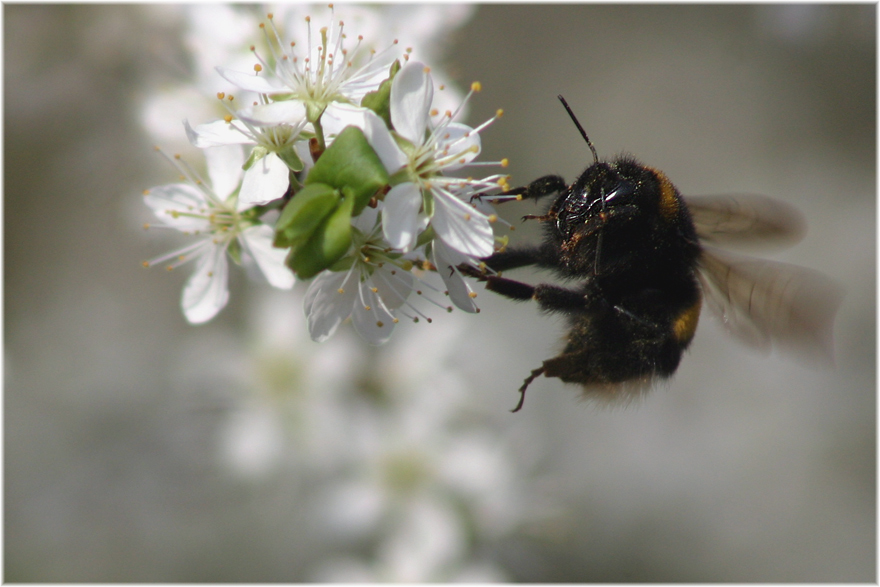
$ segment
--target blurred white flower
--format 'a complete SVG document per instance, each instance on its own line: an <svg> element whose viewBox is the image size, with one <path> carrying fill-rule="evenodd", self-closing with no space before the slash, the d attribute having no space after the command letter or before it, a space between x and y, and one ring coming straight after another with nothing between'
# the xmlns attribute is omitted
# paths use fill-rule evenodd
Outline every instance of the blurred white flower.
<svg viewBox="0 0 880 587"><path fill-rule="evenodd" d="M469 388L447 358L462 334L458 322L448 321L431 328L434 332L411 329L389 346L385 346L377 364L372 366L386 401L351 413L345 429L350 441L349 463L336 484L323 494L316 513L326 530L357 542L371 537L376 545L374 560L362 563L349 559L324 561L315 571L322 580L342 580L359 576L370 581L452 581L480 569L479 575L491 580L503 580L505 574L495 565L474 559L472 544L508 533L531 514L520 497L521 486L514 463L504 442L486 429L486 421L465 416L476 409ZM430 361L417 360L421 351L430 340L432 356Z"/></svg>
<svg viewBox="0 0 880 587"><path fill-rule="evenodd" d="M176 150L185 148L186 144L179 132L179 124L184 112L191 120L208 120L226 114L210 97L229 90L228 81L217 74L216 67L221 64L230 71L251 71L254 64L253 46L270 51L258 38L257 31L269 12L273 13L273 20L284 38L306 45L311 22L307 21L332 23L338 19L344 22L347 31L356 31L370 45L361 47L364 54L392 46L394 40L399 39L399 48L415 47L416 54L422 61L436 63L442 61L451 33L465 24L475 11L475 6L464 4L427 5L341 5L333 9L324 4L240 5L196 4L178 7L162 6L164 13L177 14L184 31L184 43L188 51L190 66L185 79L179 83L153 87L142 96L141 119L144 127L154 140L166 144L173 144ZM461 95L442 70L435 68L434 74L444 91L439 93L437 107L442 110L450 109L460 102ZM249 98L240 102L249 104Z"/></svg>
<svg viewBox="0 0 880 587"><path fill-rule="evenodd" d="M184 287L181 303L185 317L192 323L203 323L214 317L228 302L228 254L243 262L256 264L270 284L278 288L287 289L293 287L294 277L284 264L285 251L272 247L274 232L271 227L260 223L255 211L237 201L237 196L240 185L243 155L239 146L205 149L210 181L206 182L198 178L193 171L175 159L168 158L189 182L161 186L145 191L144 200L162 224L145 226L172 228L197 239L194 243L143 263L146 268L171 261L166 266L169 270L191 260L196 260L196 269Z"/></svg>

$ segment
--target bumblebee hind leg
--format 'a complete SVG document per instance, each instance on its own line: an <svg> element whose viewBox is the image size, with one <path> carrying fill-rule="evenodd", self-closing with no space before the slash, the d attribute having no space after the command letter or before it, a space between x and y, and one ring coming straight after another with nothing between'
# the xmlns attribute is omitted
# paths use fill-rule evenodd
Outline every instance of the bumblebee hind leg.
<svg viewBox="0 0 880 587"><path fill-rule="evenodd" d="M545 367L543 366L533 370L529 376L524 381L523 385L519 388L520 398L515 408L511 410L512 413L516 413L522 409L524 402L526 389L527 389L531 382L545 372Z"/></svg>

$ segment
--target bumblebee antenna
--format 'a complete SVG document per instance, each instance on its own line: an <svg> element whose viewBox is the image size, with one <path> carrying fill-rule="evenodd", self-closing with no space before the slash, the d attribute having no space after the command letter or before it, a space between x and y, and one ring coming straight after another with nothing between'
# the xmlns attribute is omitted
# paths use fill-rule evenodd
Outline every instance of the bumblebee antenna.
<svg viewBox="0 0 880 587"><path fill-rule="evenodd" d="M558 95L558 98L566 110L592 152L594 163L598 163L599 161L596 149L588 137L585 131L562 95Z"/></svg>

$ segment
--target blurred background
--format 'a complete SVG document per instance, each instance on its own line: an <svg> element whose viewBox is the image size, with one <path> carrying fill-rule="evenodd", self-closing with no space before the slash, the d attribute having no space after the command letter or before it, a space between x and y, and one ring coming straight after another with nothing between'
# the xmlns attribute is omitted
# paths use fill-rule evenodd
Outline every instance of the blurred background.
<svg viewBox="0 0 880 587"><path fill-rule="evenodd" d="M180 6L4 5L4 580L14 582L437 580L552 582L876 581L876 5L459 5L439 37L449 41L430 55L453 84L483 83L466 122L475 125L503 107L504 117L483 133L484 160L509 159L513 186L553 172L573 180L590 160L590 153L555 97L564 94L603 158L626 151L665 171L684 194L763 193L792 203L805 213L810 230L802 243L772 258L821 270L848 290L836 322L836 369L817 370L784 356L759 354L735 343L708 314L675 377L633 406L601 410L579 401L577 389L544 377L533 382L523 412L511 415L523 377L558 350L562 321L480 291L481 314L441 313L432 324L401 324L387 347L367 347L345 326L325 345L310 342L302 314L302 287L285 294L235 275L231 303L212 323L193 328L181 316L178 297L189 267L171 273L143 269L140 262L172 248L162 234L140 229L150 217L139 196L143 189L175 180L175 173L151 150L157 139L144 131L145 103L157 92L184 84L200 68L191 55L194 16ZM540 236L532 225L517 222L534 204L507 204L498 212L517 226L511 242L528 242ZM213 8L202 6L196 23L210 29ZM516 276L533 283L546 276L523 269Z"/></svg>

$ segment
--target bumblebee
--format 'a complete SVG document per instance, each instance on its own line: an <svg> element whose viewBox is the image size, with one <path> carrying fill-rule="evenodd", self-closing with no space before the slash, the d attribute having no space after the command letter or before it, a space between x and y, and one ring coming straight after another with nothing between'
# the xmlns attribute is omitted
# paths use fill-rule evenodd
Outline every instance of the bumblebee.
<svg viewBox="0 0 880 587"><path fill-rule="evenodd" d="M515 412L522 408L527 387L540 375L582 385L586 397L610 399L629 398L648 390L653 382L673 375L695 334L703 303L719 316L729 331L751 345L764 348L774 346L793 349L814 358L830 359L833 318L843 294L830 279L804 268L732 254L716 249L716 245L795 243L803 233L804 220L792 206L757 195L684 197L662 171L643 165L627 155L603 162L562 95L560 100L592 152L594 162L569 186L559 175L550 175L497 195L494 201L535 200L558 194L544 215L524 216L543 223L544 237L540 244L502 250L482 260L481 269L461 268L486 283L486 289L515 300L534 300L542 310L565 315L569 328L561 354L546 360L524 380ZM552 270L566 285L545 284L532 285L500 276L502 272L526 266Z"/></svg>

